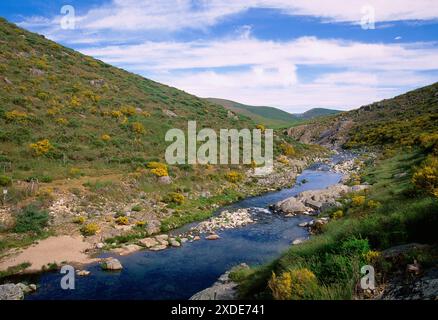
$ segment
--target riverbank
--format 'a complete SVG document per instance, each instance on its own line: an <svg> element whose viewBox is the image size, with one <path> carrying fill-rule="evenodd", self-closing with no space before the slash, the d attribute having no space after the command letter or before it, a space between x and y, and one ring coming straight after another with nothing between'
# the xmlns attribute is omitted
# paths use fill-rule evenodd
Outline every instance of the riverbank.
<svg viewBox="0 0 438 320"><path fill-rule="evenodd" d="M418 292L419 284L429 284L424 288L429 288L433 281L431 276L438 260L435 232L438 226L438 206L437 199L416 189L412 183L412 176L425 157L422 152L405 150L394 157L381 158L368 165L355 179L371 185L370 189L356 192L343 198L340 202L342 206L323 211L322 215L332 218L330 222L324 225L318 230L318 234L302 244L293 246L279 258L266 265L239 272L231 276L238 284L238 297L246 299L361 299L386 298L401 299L437 297L438 291ZM375 269L376 290L362 290L360 286L361 270L362 265L372 265ZM388 256L395 246L415 242L428 245L405 250L393 259ZM293 285L301 289L299 294L292 290ZM283 286L288 280L291 285Z"/></svg>

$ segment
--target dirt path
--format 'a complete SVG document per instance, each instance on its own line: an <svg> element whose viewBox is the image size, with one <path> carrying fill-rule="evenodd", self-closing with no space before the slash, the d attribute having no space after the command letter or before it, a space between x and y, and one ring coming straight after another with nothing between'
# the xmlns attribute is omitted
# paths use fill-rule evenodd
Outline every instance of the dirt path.
<svg viewBox="0 0 438 320"><path fill-rule="evenodd" d="M61 264L63 262L67 262L75 264L84 264L96 261L96 259L90 258L84 251L90 247L90 244L83 241L82 237L60 236L50 237L35 244L12 256L5 256L0 263L0 270L5 270L10 267L18 265L27 262L31 263L31 266L25 271L40 271L42 267L48 264L53 263Z"/></svg>

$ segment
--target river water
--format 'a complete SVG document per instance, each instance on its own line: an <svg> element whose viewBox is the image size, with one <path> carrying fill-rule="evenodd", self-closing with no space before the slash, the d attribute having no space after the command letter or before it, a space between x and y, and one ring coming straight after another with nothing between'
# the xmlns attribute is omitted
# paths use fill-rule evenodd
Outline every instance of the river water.
<svg viewBox="0 0 438 320"><path fill-rule="evenodd" d="M50 272L33 276L32 282L39 284L37 292L26 296L28 300L49 299L176 299L187 299L197 292L211 286L221 274L233 266L243 262L252 265L266 263L279 256L289 247L294 239L308 236L307 231L297 225L312 219L308 216L297 216L290 218L271 213L266 209L269 205L306 190L321 189L339 182L341 175L330 171L323 165L315 165L298 176L296 183L293 187L255 197L251 197L218 210L254 207L263 209L255 210L256 223L241 228L218 231L221 239L213 241L203 240L183 244L181 248L171 248L156 252L144 250L128 256L118 257L124 267L121 272L106 272L101 270L98 264L92 264L84 267L92 273L86 277L76 277L75 290L61 290L60 282L63 275L57 272Z"/></svg>

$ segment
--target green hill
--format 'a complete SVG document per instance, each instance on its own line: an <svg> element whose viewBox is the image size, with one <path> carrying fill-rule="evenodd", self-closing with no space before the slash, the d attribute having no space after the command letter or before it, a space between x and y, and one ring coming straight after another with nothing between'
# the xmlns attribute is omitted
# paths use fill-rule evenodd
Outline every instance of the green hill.
<svg viewBox="0 0 438 320"><path fill-rule="evenodd" d="M337 110L322 108L314 108L300 114L295 114L295 116L301 119L308 120L324 116L337 114L341 112L342 111Z"/></svg>
<svg viewBox="0 0 438 320"><path fill-rule="evenodd" d="M264 184L258 183L258 179L247 175L250 165L167 165L164 160L165 150L170 143L165 141L165 133L172 128L179 128L186 132L188 120L197 120L197 128L228 129L254 128L256 123L244 115L230 115L228 110L219 105L120 69L79 53L0 19L0 187L9 190L3 198L0 223L0 258L6 249L31 244L35 239L54 234L85 235L90 243L107 239L109 243L119 245L147 235L167 231L180 225L209 217L217 206L232 202L242 197L281 187L293 181L276 179ZM276 135L274 141L274 155L283 161L274 169L284 171L294 164L287 159L301 159L303 164L315 153L320 153L322 148L308 147L282 135ZM126 212L136 212L129 219ZM116 228L118 224L127 228Z"/></svg>
<svg viewBox="0 0 438 320"><path fill-rule="evenodd" d="M293 124L298 122L298 118L294 115L279 109L273 107L263 106L253 106L241 104L233 101L223 99L211 98L207 98L206 100L223 106L236 114L239 114L247 117L253 120L254 122L265 125L272 128L279 128L291 126Z"/></svg>
<svg viewBox="0 0 438 320"><path fill-rule="evenodd" d="M438 126L438 83L414 90L396 97L367 105L355 110L325 117L315 120L303 125L299 125L289 129L287 134L305 143L317 143L329 146L342 146L351 148L363 146L382 146L386 145L397 146L413 146L419 143L421 136L436 133Z"/></svg>

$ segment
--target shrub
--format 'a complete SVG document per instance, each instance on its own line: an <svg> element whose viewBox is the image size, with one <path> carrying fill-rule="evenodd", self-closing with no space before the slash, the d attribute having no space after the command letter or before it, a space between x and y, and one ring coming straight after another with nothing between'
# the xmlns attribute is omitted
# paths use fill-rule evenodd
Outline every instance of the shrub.
<svg viewBox="0 0 438 320"><path fill-rule="evenodd" d="M85 217L81 216L80 217L76 217L73 219L73 223L80 224L81 224L85 223L86 219Z"/></svg>
<svg viewBox="0 0 438 320"><path fill-rule="evenodd" d="M131 210L136 212L140 212L142 209L143 208L139 205L134 205L136 206L133 206Z"/></svg>
<svg viewBox="0 0 438 320"><path fill-rule="evenodd" d="M121 112L125 115L128 116L132 116L136 114L136 109L134 107L130 106L125 106L121 108L120 111Z"/></svg>
<svg viewBox="0 0 438 320"><path fill-rule="evenodd" d="M289 144L285 143L283 143L280 145L280 149L282 150L283 155L288 156L293 156L297 153L296 152L293 146Z"/></svg>
<svg viewBox="0 0 438 320"><path fill-rule="evenodd" d="M287 272L283 273L279 278L273 273L268 285L275 300L296 300L311 299L314 295L318 288L318 284L316 276L309 270L305 268L300 268Z"/></svg>
<svg viewBox="0 0 438 320"><path fill-rule="evenodd" d="M158 177L167 176L168 176L168 172L167 165L159 162L151 162L146 166L151 169L151 173Z"/></svg>
<svg viewBox="0 0 438 320"><path fill-rule="evenodd" d="M417 169L412 178L412 183L418 188L426 192L436 195L438 192L438 157L433 156L429 156L424 162L421 167Z"/></svg>
<svg viewBox="0 0 438 320"><path fill-rule="evenodd" d="M185 201L185 196L180 193L173 192L169 194L166 200L166 202L171 202L180 205L184 203Z"/></svg>
<svg viewBox="0 0 438 320"><path fill-rule="evenodd" d="M144 134L146 131L142 123L138 122L134 122L131 124L131 128L134 133L139 134Z"/></svg>
<svg viewBox="0 0 438 320"><path fill-rule="evenodd" d="M5 115L6 119L10 121L23 121L29 118L27 113L16 110L12 110L14 111L6 112Z"/></svg>
<svg viewBox="0 0 438 320"><path fill-rule="evenodd" d="M4 175L0 175L0 186L4 187L9 186L12 184L12 179L9 177Z"/></svg>
<svg viewBox="0 0 438 320"><path fill-rule="evenodd" d="M243 174L236 171L231 171L226 174L226 178L229 182L236 183L242 181L244 177Z"/></svg>
<svg viewBox="0 0 438 320"><path fill-rule="evenodd" d="M363 206L365 203L365 196L353 196L351 200L352 200L352 205L356 207Z"/></svg>
<svg viewBox="0 0 438 320"><path fill-rule="evenodd" d="M144 227L148 224L144 221L137 221L136 224L137 227Z"/></svg>
<svg viewBox="0 0 438 320"><path fill-rule="evenodd" d="M36 207L32 206L28 206L21 211L18 215L16 219L16 223L13 231L17 233L34 232L38 234L42 233L44 228L48 225L49 219L49 214L45 211L39 211Z"/></svg>
<svg viewBox="0 0 438 320"><path fill-rule="evenodd" d="M372 209L373 209L377 208L381 206L380 202L374 200L370 200L367 202L367 206Z"/></svg>
<svg viewBox="0 0 438 320"><path fill-rule="evenodd" d="M260 131L263 133L264 133L266 129L264 125L262 124L258 124L257 126L256 124L256 129L262 130Z"/></svg>
<svg viewBox="0 0 438 320"><path fill-rule="evenodd" d="M378 251L371 250L364 254L365 261L370 264L375 264L380 257L381 255L382 254Z"/></svg>
<svg viewBox="0 0 438 320"><path fill-rule="evenodd" d="M56 121L56 123L63 125L67 125L68 124L68 120L64 118L57 118Z"/></svg>
<svg viewBox="0 0 438 320"><path fill-rule="evenodd" d="M48 139L43 139L45 140L41 140L35 143L29 144L29 148L30 148L34 156L40 156L45 155L53 148Z"/></svg>
<svg viewBox="0 0 438 320"><path fill-rule="evenodd" d="M84 236L90 236L94 235L100 231L100 230L99 226L95 223L90 223L88 224L87 224L81 228L81 231Z"/></svg>
<svg viewBox="0 0 438 320"><path fill-rule="evenodd" d="M119 118L123 116L123 113L122 112L117 110L113 110L112 112L111 110L111 116L114 118Z"/></svg>
<svg viewBox="0 0 438 320"><path fill-rule="evenodd" d="M101 140L107 142L111 140L111 139L110 135L106 134L104 134L101 136Z"/></svg>
<svg viewBox="0 0 438 320"><path fill-rule="evenodd" d="M343 217L344 216L344 212L342 210L338 210L336 211L331 214L331 218L337 220L335 219L339 219Z"/></svg>
<svg viewBox="0 0 438 320"><path fill-rule="evenodd" d="M115 222L119 225L128 225L129 223L129 218L125 216L120 216L116 218Z"/></svg>

